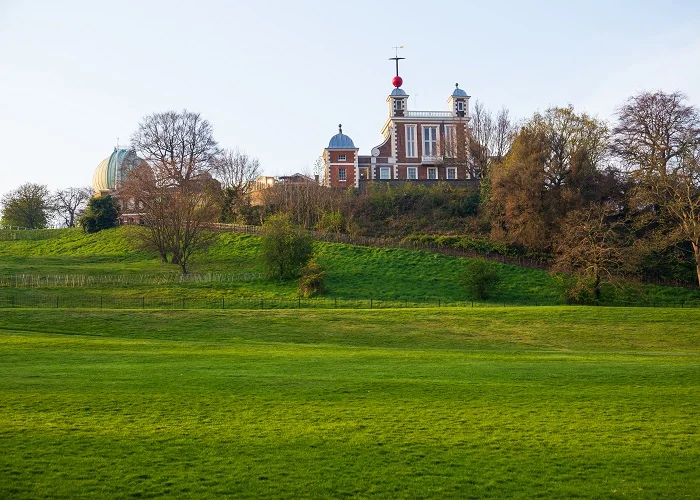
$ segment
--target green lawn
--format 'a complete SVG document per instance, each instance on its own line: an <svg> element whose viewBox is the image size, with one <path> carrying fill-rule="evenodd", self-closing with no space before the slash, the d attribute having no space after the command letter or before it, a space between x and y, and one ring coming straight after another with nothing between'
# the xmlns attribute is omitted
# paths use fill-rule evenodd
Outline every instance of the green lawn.
<svg viewBox="0 0 700 500"><path fill-rule="evenodd" d="M152 497L165 495L197 498L218 496L310 498L337 497L428 498L639 497L700 498L700 344L699 340L700 310L625 308L471 308L364 311L118 311L3 309L0 318L0 498Z"/></svg>
<svg viewBox="0 0 700 500"><path fill-rule="evenodd" d="M5 303L12 297L22 300L32 299L53 304L57 295L67 306L96 307L102 297L114 303L121 301L121 307L136 307L142 299L169 308L185 299L194 307L210 307L220 303L223 298L231 304L238 299L293 300L299 295L296 283L271 281L265 278L259 255L259 237L250 235L220 234L208 249L195 257L191 272L198 274L219 273L228 276L225 280L179 283L179 267L160 262L155 253L139 250L132 226L86 235L79 230L25 231L18 236L32 239L9 240L10 233L0 231L0 303ZM466 259L418 251L361 247L317 242L314 247L319 261L326 269L326 298L335 301L387 301L427 303L455 303L470 299L460 283ZM497 264L501 282L490 303L518 305L559 304L561 293L552 277L546 271ZM700 290L645 285L622 290L604 289L605 304L700 306ZM66 280L62 286L12 287L7 285L18 275L49 278L57 276ZM80 277L111 277L112 283L79 286ZM114 277L123 277L124 283L115 282Z"/></svg>

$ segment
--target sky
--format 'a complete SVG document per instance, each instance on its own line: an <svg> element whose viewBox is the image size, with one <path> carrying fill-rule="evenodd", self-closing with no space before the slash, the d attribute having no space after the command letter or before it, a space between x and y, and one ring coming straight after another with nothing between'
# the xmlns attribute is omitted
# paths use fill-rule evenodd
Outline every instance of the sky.
<svg viewBox="0 0 700 500"><path fill-rule="evenodd" d="M616 108L632 95L645 90L683 91L693 105L700 105L700 0L512 1L397 1L198 1L0 0L0 195L26 182L44 183L52 189L90 185L95 167L119 144L126 145L141 120L152 113L188 109L210 121L220 147L240 148L258 159L265 174L313 173L313 165L340 124L364 155L383 140L380 133L388 113L385 100L392 88L394 46L404 45L400 71L412 110L443 110L456 83L487 108L496 111L505 106L515 119L524 119L551 106L571 106L612 123Z"/></svg>

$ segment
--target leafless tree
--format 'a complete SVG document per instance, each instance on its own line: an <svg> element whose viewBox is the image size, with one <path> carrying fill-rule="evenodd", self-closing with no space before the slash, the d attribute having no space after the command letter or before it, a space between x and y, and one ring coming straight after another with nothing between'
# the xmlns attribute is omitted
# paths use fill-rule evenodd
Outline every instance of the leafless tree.
<svg viewBox="0 0 700 500"><path fill-rule="evenodd" d="M596 301L601 300L601 284L606 283L615 283L625 260L624 247L625 224L619 217L615 206L595 203L583 209L571 212L565 217L561 234L554 246L556 260L552 271L573 273L591 280L591 290Z"/></svg>
<svg viewBox="0 0 700 500"><path fill-rule="evenodd" d="M493 148L492 155L496 162L501 162L510 149L516 132L515 127L510 118L508 109L502 108L498 113L496 117L494 131Z"/></svg>
<svg viewBox="0 0 700 500"><path fill-rule="evenodd" d="M469 150L472 166L472 175L481 178L487 177L489 168L491 151L494 145L495 131L494 121L491 112L486 110L480 101L476 101L474 108L471 114L471 135L469 143Z"/></svg>
<svg viewBox="0 0 700 500"><path fill-rule="evenodd" d="M253 187L255 181L259 176L261 171L259 160L248 155L245 151L236 148L222 150L220 154L213 160L213 170L212 172L221 183L223 188L232 188L242 195L247 195Z"/></svg>
<svg viewBox="0 0 700 500"><path fill-rule="evenodd" d="M669 170L679 165L684 157L691 153L696 146L700 135L700 115L696 107L685 104L686 96L679 92L668 94L661 91L642 93L629 99L617 112L618 124L613 130L614 137L612 145L612 149L637 176L656 175L663 178Z"/></svg>
<svg viewBox="0 0 700 500"><path fill-rule="evenodd" d="M171 185L180 185L213 168L213 161L219 153L218 145L214 139L212 125L197 113L184 110L180 113L173 111L153 114L144 118L140 123L137 130L132 137L132 146L141 157L147 161L152 168L157 179Z"/></svg>
<svg viewBox="0 0 700 500"><path fill-rule="evenodd" d="M700 286L700 111L695 107L685 103L686 98L680 91L669 94L658 91L653 93L645 92L628 100L618 111L618 123L614 130L613 150L631 173L634 184L632 191L632 206L641 213L640 220L652 229L649 234L656 240L666 241L669 246L682 242L690 242L693 251L698 281Z"/></svg>
<svg viewBox="0 0 700 500"><path fill-rule="evenodd" d="M91 187L84 187L78 188L71 187L64 189L55 191L52 196L51 201L54 213L63 223L67 227L75 227L78 218L84 210L93 193Z"/></svg>
<svg viewBox="0 0 700 500"><path fill-rule="evenodd" d="M132 138L132 146L146 160L146 164L130 170L118 193L119 197L134 205L140 213L145 228L140 234L145 243L158 251L162 259L179 265L186 274L192 255L210 240L210 235L205 226L216 219L217 209L216 200L221 186L209 173L213 166L213 161L219 151L209 123L198 114L184 111L180 113L171 112L155 114L145 118Z"/></svg>

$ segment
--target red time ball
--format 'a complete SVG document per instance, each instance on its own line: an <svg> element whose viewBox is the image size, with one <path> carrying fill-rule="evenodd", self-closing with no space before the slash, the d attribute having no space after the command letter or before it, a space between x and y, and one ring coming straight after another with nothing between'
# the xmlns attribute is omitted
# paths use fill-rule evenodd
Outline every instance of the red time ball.
<svg viewBox="0 0 700 500"><path fill-rule="evenodd" d="M392 80L392 83L394 87L398 88L402 85L403 81L403 80L400 76L396 75Z"/></svg>

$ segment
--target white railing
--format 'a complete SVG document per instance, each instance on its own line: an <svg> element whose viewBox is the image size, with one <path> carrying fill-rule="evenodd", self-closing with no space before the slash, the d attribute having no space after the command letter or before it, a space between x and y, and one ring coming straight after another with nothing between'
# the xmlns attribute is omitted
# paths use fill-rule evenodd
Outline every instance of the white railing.
<svg viewBox="0 0 700 500"><path fill-rule="evenodd" d="M453 116L452 111L406 111L405 117L418 117L439 118L448 118Z"/></svg>
<svg viewBox="0 0 700 500"><path fill-rule="evenodd" d="M441 156L431 155L423 155L422 158L422 163L425 164L433 164L442 161L442 157Z"/></svg>

